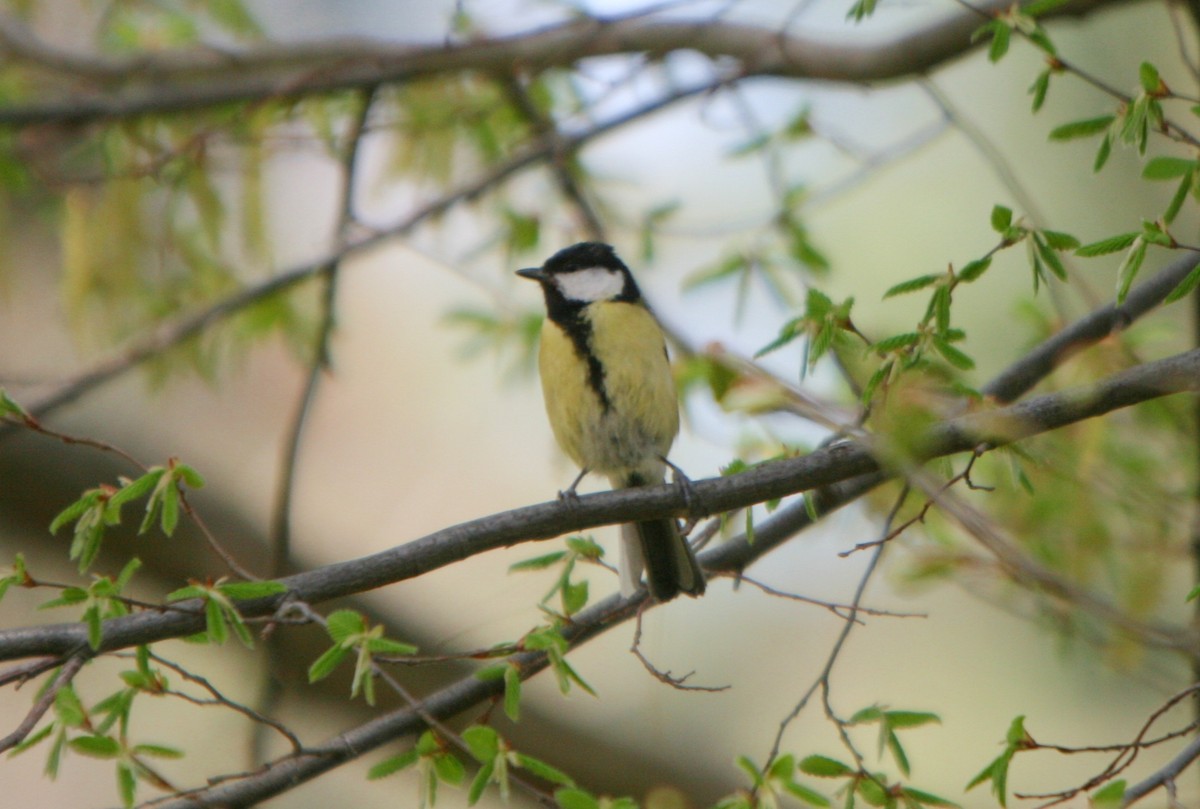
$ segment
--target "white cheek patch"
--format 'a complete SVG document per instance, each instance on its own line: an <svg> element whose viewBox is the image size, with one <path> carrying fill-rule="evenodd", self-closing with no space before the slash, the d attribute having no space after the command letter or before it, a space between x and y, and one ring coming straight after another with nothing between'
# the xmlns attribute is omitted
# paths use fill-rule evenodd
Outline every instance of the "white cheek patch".
<svg viewBox="0 0 1200 809"><path fill-rule="evenodd" d="M591 302L615 298L624 291L625 283L624 275L619 271L601 267L592 267L554 275L554 281L562 295L569 300L584 302Z"/></svg>

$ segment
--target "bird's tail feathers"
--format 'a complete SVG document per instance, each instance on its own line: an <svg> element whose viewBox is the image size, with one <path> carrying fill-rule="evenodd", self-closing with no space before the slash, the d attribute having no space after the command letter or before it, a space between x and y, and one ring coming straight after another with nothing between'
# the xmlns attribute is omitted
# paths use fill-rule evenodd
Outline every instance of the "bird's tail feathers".
<svg viewBox="0 0 1200 809"><path fill-rule="evenodd" d="M705 578L696 558L686 540L680 533L678 525L674 518L661 518L621 526L622 548L622 562L620 568L621 593L627 597L639 590L642 571L646 572L647 586L652 597L659 602L669 601L682 592L694 597L703 594L705 587ZM612 482L620 489L663 482L663 477L653 481L635 472L622 480Z"/></svg>

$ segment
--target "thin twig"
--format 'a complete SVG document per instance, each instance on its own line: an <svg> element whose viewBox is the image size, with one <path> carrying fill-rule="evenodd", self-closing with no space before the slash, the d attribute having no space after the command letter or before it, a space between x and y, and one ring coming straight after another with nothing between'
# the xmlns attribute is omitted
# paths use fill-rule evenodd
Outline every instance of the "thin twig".
<svg viewBox="0 0 1200 809"><path fill-rule="evenodd" d="M0 739L0 753L9 750L25 739L53 704L59 691L68 685L89 659L89 655L77 654L68 658L54 679L41 695L19 725L11 733Z"/></svg>

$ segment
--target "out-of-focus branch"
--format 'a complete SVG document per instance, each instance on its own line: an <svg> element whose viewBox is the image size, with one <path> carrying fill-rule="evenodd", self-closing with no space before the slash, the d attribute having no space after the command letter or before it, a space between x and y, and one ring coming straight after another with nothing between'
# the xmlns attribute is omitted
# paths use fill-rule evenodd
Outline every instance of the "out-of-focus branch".
<svg viewBox="0 0 1200 809"><path fill-rule="evenodd" d="M164 324L153 333L94 365L66 382L54 393L24 405L29 414L40 419L80 398L95 388L116 378L261 301L291 289L320 274L325 267L379 246L388 240L409 235L421 225L443 214L460 203L472 201L521 171L550 157L552 146L540 143L483 173L480 177L419 207L398 222L379 231L352 241L314 261L294 267L227 297L198 312ZM579 132L564 136L565 148L576 149L592 139L693 96L712 91L720 83L703 82L678 88L648 103ZM16 430L12 423L0 423L0 439Z"/></svg>
<svg viewBox="0 0 1200 809"><path fill-rule="evenodd" d="M891 37L833 38L826 33L809 35L716 19L686 21L643 15L613 18L583 18L508 37L476 38L459 43L413 46L358 40L284 46L266 45L240 53L186 53L119 59L63 53L28 37L0 31L0 45L12 53L69 76L73 84L82 76L107 86L106 92L0 109L0 126L21 127L42 124L69 124L193 110L230 103L284 100L465 71L511 76L515 70L536 71L568 66L590 57L636 53L658 58L673 51L686 50L738 62L737 74L862 83L887 80L924 73L976 47L970 38L983 16L1008 10L1010 0L985 0L973 11L960 8L934 20ZM1082 15L1118 0L1073 0L1045 16Z"/></svg>

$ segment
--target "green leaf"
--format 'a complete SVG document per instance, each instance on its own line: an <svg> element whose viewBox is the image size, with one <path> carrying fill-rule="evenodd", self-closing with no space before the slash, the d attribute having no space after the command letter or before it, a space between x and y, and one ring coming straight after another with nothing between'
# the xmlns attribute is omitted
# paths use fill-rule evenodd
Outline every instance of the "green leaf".
<svg viewBox="0 0 1200 809"><path fill-rule="evenodd" d="M798 766L799 770L805 774L817 777L844 777L852 775L857 772L853 767L838 760L820 755L810 755L801 760Z"/></svg>
<svg viewBox="0 0 1200 809"><path fill-rule="evenodd" d="M992 27L993 36L989 47L988 56L989 61L994 63L999 61L1008 51L1010 44L1012 31L1008 26L999 21L995 21L995 23Z"/></svg>
<svg viewBox="0 0 1200 809"><path fill-rule="evenodd" d="M60 689L55 695L54 704L55 716L65 727L81 727L87 719L87 712L73 687L68 686Z"/></svg>
<svg viewBox="0 0 1200 809"><path fill-rule="evenodd" d="M940 280L946 277L944 273L934 273L921 276L901 282L893 286L886 291L883 296L884 299L919 290L935 284Z"/></svg>
<svg viewBox="0 0 1200 809"><path fill-rule="evenodd" d="M135 480L129 482L109 498L109 507L119 507L127 502L142 497L154 488L166 470L160 467L152 469Z"/></svg>
<svg viewBox="0 0 1200 809"><path fill-rule="evenodd" d="M1155 94L1159 92L1162 84L1159 72L1155 66L1148 62L1142 62L1139 68L1139 80L1143 90L1148 94Z"/></svg>
<svg viewBox="0 0 1200 809"><path fill-rule="evenodd" d="M925 806L946 807L951 808L960 806L957 803L933 794L913 788L905 787L902 790L904 796L910 799L920 805Z"/></svg>
<svg viewBox="0 0 1200 809"><path fill-rule="evenodd" d="M120 743L114 738L107 736L86 735L71 739L68 744L71 749L81 754L94 758L109 759L117 757L121 753Z"/></svg>
<svg viewBox="0 0 1200 809"><path fill-rule="evenodd" d="M362 615L357 611L348 609L338 609L326 617L326 629L331 638L339 644L366 631L365 621Z"/></svg>
<svg viewBox="0 0 1200 809"><path fill-rule="evenodd" d="M1174 194L1163 216L1163 221L1168 225L1172 224L1178 215L1187 199L1189 193L1195 185L1196 173L1193 169L1181 177Z"/></svg>
<svg viewBox="0 0 1200 809"><path fill-rule="evenodd" d="M505 713L511 721L515 722L519 721L519 714L522 685L519 668L515 665L510 664L504 666L504 696L503 707Z"/></svg>
<svg viewBox="0 0 1200 809"><path fill-rule="evenodd" d="M376 655L399 656L407 656L416 654L419 650L418 646L384 637L366 639L365 644L368 652Z"/></svg>
<svg viewBox="0 0 1200 809"><path fill-rule="evenodd" d="M136 784L137 778L136 773L131 764L125 761L118 761L116 769L118 791L123 804L128 809L133 809L136 795Z"/></svg>
<svg viewBox="0 0 1200 809"><path fill-rule="evenodd" d="M1127 785L1125 779L1119 779L1108 784L1091 795L1090 806L1094 809L1118 809L1122 806Z"/></svg>
<svg viewBox="0 0 1200 809"><path fill-rule="evenodd" d="M589 793L581 789L575 788L560 788L554 792L555 800L562 809L600 809L599 801Z"/></svg>
<svg viewBox="0 0 1200 809"><path fill-rule="evenodd" d="M971 261L962 268L958 273L958 278L962 281L968 282L973 281L980 277L990 266L992 259L990 255L985 257Z"/></svg>
<svg viewBox="0 0 1200 809"><path fill-rule="evenodd" d="M1162 180L1171 179L1185 175L1195 170L1198 163L1194 160L1172 157L1161 156L1150 159L1144 166L1142 174L1143 179L1154 180Z"/></svg>
<svg viewBox="0 0 1200 809"><path fill-rule="evenodd" d="M1075 254L1082 257L1092 257L1114 253L1130 247L1139 236L1139 232L1130 232L1114 236L1081 246L1075 250Z"/></svg>
<svg viewBox="0 0 1200 809"><path fill-rule="evenodd" d="M1147 242L1139 238L1123 260L1118 270L1118 277L1116 298L1118 303L1123 303L1134 280L1144 260L1147 248Z"/></svg>
<svg viewBox="0 0 1200 809"><path fill-rule="evenodd" d="M1042 260L1060 280L1067 281L1067 275L1065 267L1055 251L1043 240L1040 234L1033 235L1033 242L1035 249Z"/></svg>
<svg viewBox="0 0 1200 809"><path fill-rule="evenodd" d="M1033 84L1030 87L1028 91L1033 97L1032 104L1032 112L1037 113L1042 107L1047 95L1051 77L1051 70L1047 69L1039 73Z"/></svg>
<svg viewBox="0 0 1200 809"><path fill-rule="evenodd" d="M1031 2L1021 6L1021 12L1027 16L1035 18L1062 7L1067 4L1071 0L1034 0Z"/></svg>
<svg viewBox="0 0 1200 809"><path fill-rule="evenodd" d="M1111 153L1112 143L1112 133L1110 132L1103 139L1095 157L1093 165L1093 172L1098 173L1106 163Z"/></svg>
<svg viewBox="0 0 1200 809"><path fill-rule="evenodd" d="M825 796L802 784L790 780L784 783L784 789L789 793L800 800L810 805L820 807L828 807L831 803Z"/></svg>
<svg viewBox="0 0 1200 809"><path fill-rule="evenodd" d="M465 766L454 754L446 753L433 757L433 765L438 778L443 782L454 785L460 785L465 777Z"/></svg>
<svg viewBox="0 0 1200 809"><path fill-rule="evenodd" d="M992 229L997 232L1003 234L1011 227L1013 215L1012 210L1002 205L995 205L992 210L990 219Z"/></svg>
<svg viewBox="0 0 1200 809"><path fill-rule="evenodd" d="M0 418L11 417L22 419L28 418L28 414L16 401L12 399L4 388L0 386Z"/></svg>
<svg viewBox="0 0 1200 809"><path fill-rule="evenodd" d="M495 760L491 759L482 764L473 780L468 792L468 806L474 806L480 798L495 770Z"/></svg>
<svg viewBox="0 0 1200 809"><path fill-rule="evenodd" d="M178 749L154 744L138 744L133 747L133 753L150 757L168 759L183 759L184 753Z"/></svg>
<svg viewBox="0 0 1200 809"><path fill-rule="evenodd" d="M537 777L554 784L570 787L575 785L573 779L565 773L540 760L517 752L516 757L519 766Z"/></svg>
<svg viewBox="0 0 1200 809"><path fill-rule="evenodd" d="M287 592L287 586L277 581L262 581L231 582L219 585L218 590L233 599L240 600L246 600L276 595Z"/></svg>
<svg viewBox="0 0 1200 809"><path fill-rule="evenodd" d="M514 563L508 567L509 573L514 572L545 569L554 565L561 561L567 555L567 551L556 551Z"/></svg>
<svg viewBox="0 0 1200 809"><path fill-rule="evenodd" d="M883 709L876 705L861 709L853 714L849 721L852 724L861 724L872 723L882 721L885 717Z"/></svg>
<svg viewBox="0 0 1200 809"><path fill-rule="evenodd" d="M1197 264L1172 292L1166 297L1165 302L1170 303L1174 302L1187 295L1195 289L1200 282L1200 264ZM1194 596L1189 594L1188 600L1191 600Z"/></svg>
<svg viewBox="0 0 1200 809"><path fill-rule="evenodd" d="M369 780L376 780L393 774L407 768L417 762L419 755L417 749L413 748L400 755L392 756L379 762L370 768L367 776Z"/></svg>
<svg viewBox="0 0 1200 809"><path fill-rule="evenodd" d="M1116 119L1112 114L1070 122L1059 126L1052 130L1049 135L1050 140L1063 141L1094 136L1107 130Z"/></svg>
<svg viewBox="0 0 1200 809"><path fill-rule="evenodd" d="M909 332L896 335L882 340L872 345L872 350L881 354L885 354L918 344L921 340L921 334L916 332Z"/></svg>
<svg viewBox="0 0 1200 809"><path fill-rule="evenodd" d="M1077 249L1080 245L1080 241L1072 235L1062 232L1051 230L1041 230L1039 233L1049 247L1059 251L1072 250Z"/></svg>
<svg viewBox="0 0 1200 809"><path fill-rule="evenodd" d="M495 730L487 726L476 724L466 729L462 734L462 738L473 756L483 764L494 760L500 751L500 737Z"/></svg>
<svg viewBox="0 0 1200 809"><path fill-rule="evenodd" d="M927 712L901 711L887 711L885 715L890 726L895 729L905 729L923 726L929 724L940 724L941 720L938 714Z"/></svg>
<svg viewBox="0 0 1200 809"><path fill-rule="evenodd" d="M329 676L350 653L348 649L335 645L327 650L311 664L308 670L308 680L310 684Z"/></svg>

